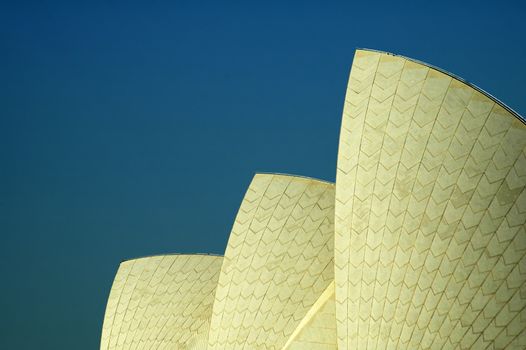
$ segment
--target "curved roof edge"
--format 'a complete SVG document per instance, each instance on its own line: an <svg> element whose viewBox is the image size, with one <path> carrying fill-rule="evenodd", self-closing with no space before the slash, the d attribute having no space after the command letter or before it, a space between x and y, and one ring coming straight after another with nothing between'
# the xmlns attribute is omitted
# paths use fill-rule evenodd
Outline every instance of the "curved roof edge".
<svg viewBox="0 0 526 350"><path fill-rule="evenodd" d="M400 57L407 60L423 65L447 75L463 83L484 95L499 105L523 123L526 124L526 118L521 115L513 109L497 98L483 89L459 76L441 68L416 59L401 55L389 52L374 49L364 48L356 48L356 51L360 50L363 51L375 52L388 55Z"/></svg>
<svg viewBox="0 0 526 350"><path fill-rule="evenodd" d="M135 258L125 259L120 262L120 264L127 262L144 259L156 257L175 256L203 256L220 257L224 257L223 255L211 253L168 253L164 254L156 254L141 256Z"/></svg>
<svg viewBox="0 0 526 350"><path fill-rule="evenodd" d="M290 174L285 173L271 172L263 172L257 171L254 173L254 177L258 175L273 175L287 177L300 179L309 180L315 181L328 184L331 185L335 185L335 183L330 181L307 176Z"/></svg>

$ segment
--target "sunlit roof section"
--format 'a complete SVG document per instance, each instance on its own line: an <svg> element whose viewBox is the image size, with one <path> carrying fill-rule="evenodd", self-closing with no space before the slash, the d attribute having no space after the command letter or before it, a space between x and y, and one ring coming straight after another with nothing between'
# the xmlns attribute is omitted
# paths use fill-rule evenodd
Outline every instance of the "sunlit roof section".
<svg viewBox="0 0 526 350"><path fill-rule="evenodd" d="M104 320L101 343L101 350L140 349L206 349L209 325L216 288L223 258L218 256L204 255L166 255L149 257L126 261L119 266L108 300Z"/></svg>
<svg viewBox="0 0 526 350"><path fill-rule="evenodd" d="M333 280L334 198L334 184L308 178L271 174L257 174L250 185L241 205L231 232L217 289L211 324L209 343L209 349L281 349L309 310Z"/></svg>
<svg viewBox="0 0 526 350"><path fill-rule="evenodd" d="M346 94L340 138L337 170L335 216L335 270L338 349L507 348L524 348L526 323L526 267L526 191L526 128L521 118L492 97L451 75L416 61L380 52L358 50L355 55Z"/></svg>

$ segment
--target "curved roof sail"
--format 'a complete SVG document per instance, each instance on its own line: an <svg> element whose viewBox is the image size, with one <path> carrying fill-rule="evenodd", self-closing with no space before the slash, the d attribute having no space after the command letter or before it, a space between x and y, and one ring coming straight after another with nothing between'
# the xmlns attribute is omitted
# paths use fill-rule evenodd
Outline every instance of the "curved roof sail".
<svg viewBox="0 0 526 350"><path fill-rule="evenodd" d="M231 232L217 289L210 330L209 349L278 349L282 347L311 307L333 280L333 247L334 185L313 179L283 175L257 174L250 185L241 205Z"/></svg>
<svg viewBox="0 0 526 350"><path fill-rule="evenodd" d="M215 293L223 258L218 256L204 255L166 255L149 257L126 261L120 265L110 292L104 319L101 343L101 350L134 349L206 349L209 325Z"/></svg>
<svg viewBox="0 0 526 350"><path fill-rule="evenodd" d="M526 126L516 113L478 89L444 72L419 62L381 52L356 50L345 99L339 147L336 187L335 222L335 289L338 349L455 348L502 348L519 344L525 339L526 223Z"/></svg>

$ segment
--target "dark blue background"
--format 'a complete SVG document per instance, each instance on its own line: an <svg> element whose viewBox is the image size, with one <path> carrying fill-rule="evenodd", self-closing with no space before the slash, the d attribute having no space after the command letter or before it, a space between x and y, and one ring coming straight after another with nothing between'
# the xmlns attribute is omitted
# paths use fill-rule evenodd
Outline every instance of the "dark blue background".
<svg viewBox="0 0 526 350"><path fill-rule="evenodd" d="M349 68L356 47L370 47L419 59L455 73L487 90L521 113L526 113L524 86L526 79L525 7L519 2L408 2L350 1L343 3L278 1L254 3L182 2L26 2L14 1L0 4L0 311L0 349L98 349L105 302L119 261L145 255L174 252L200 252L223 253L236 210L255 171L295 173L334 181L340 119Z"/></svg>

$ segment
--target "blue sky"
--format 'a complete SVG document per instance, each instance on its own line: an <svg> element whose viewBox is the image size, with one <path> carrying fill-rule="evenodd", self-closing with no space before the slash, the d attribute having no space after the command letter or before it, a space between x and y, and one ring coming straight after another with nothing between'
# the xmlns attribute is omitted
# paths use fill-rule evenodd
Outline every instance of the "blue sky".
<svg viewBox="0 0 526 350"><path fill-rule="evenodd" d="M116 268L121 260L140 256L174 252L206 252L222 254L241 199L255 171L299 174L334 181L339 128L345 90L354 49L364 47L388 51L422 60L456 74L490 92L521 114L526 114L524 87L526 76L525 4L517 2L421 2L292 2L254 2L150 1L146 2L6 1L0 3L0 254L2 258L0 298L0 349L97 349L105 305Z"/></svg>

